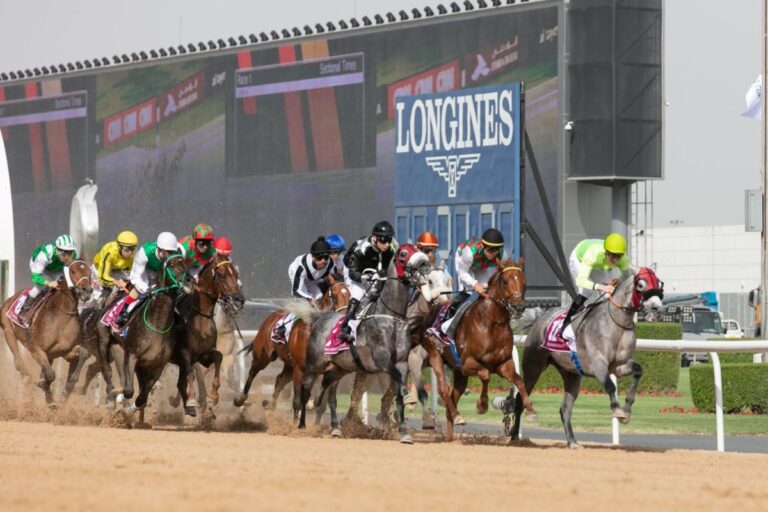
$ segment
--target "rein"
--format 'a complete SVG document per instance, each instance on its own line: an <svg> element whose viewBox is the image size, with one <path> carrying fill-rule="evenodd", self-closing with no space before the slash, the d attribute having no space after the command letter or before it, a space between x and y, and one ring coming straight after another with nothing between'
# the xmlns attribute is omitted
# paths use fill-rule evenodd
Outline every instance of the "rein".
<svg viewBox="0 0 768 512"><path fill-rule="evenodd" d="M503 297L503 302L489 295L485 297L498 307L504 312L506 319L503 321L492 320L491 322L497 324L507 324L512 317L515 306L509 303L509 297L504 296L501 289L500 277L497 277L495 283L497 287L499 295ZM503 274L504 272L516 270L522 272L522 268L515 266L509 266L503 268L497 275Z"/></svg>
<svg viewBox="0 0 768 512"><path fill-rule="evenodd" d="M147 317L150 303L154 300L157 295L164 292L168 292L179 289L181 285L176 275L168 266L168 262L173 259L183 257L177 254L169 257L165 260L163 267L163 273L165 276L170 278L173 284L152 290L150 297L146 302L143 308L142 318L146 327L152 331L159 334L165 334L170 331L175 323L175 318L172 316L171 320L168 326L161 329L154 326L150 323Z"/></svg>

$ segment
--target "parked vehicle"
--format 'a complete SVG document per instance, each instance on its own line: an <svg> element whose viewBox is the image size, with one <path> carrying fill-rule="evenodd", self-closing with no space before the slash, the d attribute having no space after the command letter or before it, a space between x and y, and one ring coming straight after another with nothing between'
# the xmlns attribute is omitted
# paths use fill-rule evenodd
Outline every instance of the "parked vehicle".
<svg viewBox="0 0 768 512"><path fill-rule="evenodd" d="M730 339L742 339L746 338L744 330L740 326L737 320L733 319L723 320L723 334L725 338Z"/></svg>

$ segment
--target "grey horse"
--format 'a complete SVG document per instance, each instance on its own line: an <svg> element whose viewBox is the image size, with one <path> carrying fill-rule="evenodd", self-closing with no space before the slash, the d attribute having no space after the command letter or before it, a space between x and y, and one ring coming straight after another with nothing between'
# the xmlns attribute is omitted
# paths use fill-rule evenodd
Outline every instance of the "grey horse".
<svg viewBox="0 0 768 512"><path fill-rule="evenodd" d="M413 442L405 427L403 398L407 391L404 383L407 370L407 360L411 347L411 341L407 329L406 313L409 284L420 285L426 284L421 272L408 273L405 278L399 279L392 263L387 270L387 275L379 280L380 291L377 298L367 310L358 327L356 343L346 350L334 355L324 355L324 348L330 332L342 315L335 313L313 314L309 320L312 325L307 350L305 371L302 383L299 428L305 427L307 405L314 382L322 374L322 388L319 396L315 401L315 407L320 405L326 392L328 392L328 404L331 414L332 435L341 435L336 408L336 398L332 388L347 373L385 373L390 376L395 387L401 442L409 444Z"/></svg>
<svg viewBox="0 0 768 512"><path fill-rule="evenodd" d="M651 307L660 306L663 295L663 285L650 268L640 268L637 273L630 274L619 283L612 297L602 296L576 319L573 326L576 337L577 352L583 374L597 378L609 395L613 417L624 423L630 422L631 410L643 368L633 360L636 343L634 328L634 315L642 306ZM581 374L570 354L566 352L554 352L543 348L546 330L552 318L564 310L552 309L535 319L525 343L522 361L525 388L531 392L541 374L550 364L554 365L564 380L564 397L560 410L560 414L569 448L579 448L571 425L572 407L580 391ZM611 373L618 378L632 374L632 384L627 394L624 407L620 406L616 387L610 378ZM519 393L514 401L515 416L511 436L512 441L519 439L520 424L523 402ZM509 396L502 407L505 413L509 413L513 402Z"/></svg>

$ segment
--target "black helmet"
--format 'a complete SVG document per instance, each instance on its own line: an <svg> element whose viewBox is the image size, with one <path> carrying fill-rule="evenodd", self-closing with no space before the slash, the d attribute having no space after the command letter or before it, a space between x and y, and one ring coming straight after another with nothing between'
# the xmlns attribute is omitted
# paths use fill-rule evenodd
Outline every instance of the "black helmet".
<svg viewBox="0 0 768 512"><path fill-rule="evenodd" d="M481 240L484 246L489 247L500 247L504 245L504 241L502 233L498 230L494 228L489 228L483 232Z"/></svg>
<svg viewBox="0 0 768 512"><path fill-rule="evenodd" d="M372 235L389 237L392 238L394 237L394 229L392 225L388 221L384 220L377 223L374 227L372 231Z"/></svg>
<svg viewBox="0 0 768 512"><path fill-rule="evenodd" d="M325 238L321 236L316 241L312 243L310 251L311 255L313 256L328 255L331 251L330 245L326 242Z"/></svg>

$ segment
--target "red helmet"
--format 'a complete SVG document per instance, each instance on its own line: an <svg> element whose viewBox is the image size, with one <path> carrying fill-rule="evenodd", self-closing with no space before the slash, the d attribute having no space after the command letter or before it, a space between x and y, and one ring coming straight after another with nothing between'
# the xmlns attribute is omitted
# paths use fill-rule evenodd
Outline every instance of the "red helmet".
<svg viewBox="0 0 768 512"><path fill-rule="evenodd" d="M229 256L232 250L232 245L230 239L226 237L217 237L214 242L213 245L218 255Z"/></svg>
<svg viewBox="0 0 768 512"><path fill-rule="evenodd" d="M193 231L193 238L196 240L213 240L214 238L213 229L210 225L202 223L198 223L195 227Z"/></svg>
<svg viewBox="0 0 768 512"><path fill-rule="evenodd" d="M439 247L439 241L437 237L432 233L428 231L424 231L418 238L417 243L418 246L429 247L435 247L435 248Z"/></svg>

